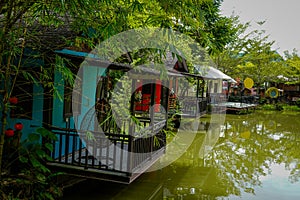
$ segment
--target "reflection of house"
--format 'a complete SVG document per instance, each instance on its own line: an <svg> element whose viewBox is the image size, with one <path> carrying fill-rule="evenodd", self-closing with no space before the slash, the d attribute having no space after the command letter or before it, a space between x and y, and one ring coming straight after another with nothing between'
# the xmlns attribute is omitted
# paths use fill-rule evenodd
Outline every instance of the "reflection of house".
<svg viewBox="0 0 300 200"><path fill-rule="evenodd" d="M220 135L220 124L216 124L211 127L204 134L198 133L194 141L190 146L186 154L183 155L175 164L173 171L171 166L164 172L167 174L168 180L165 181L164 188L164 199L214 199L213 197L229 196L228 192L219 180L220 178L218 173L218 169L214 167L213 155L211 158L208 154L213 154L213 149Z"/></svg>
<svg viewBox="0 0 300 200"><path fill-rule="evenodd" d="M176 174L171 175L168 177L172 177L172 180L166 181L164 187L164 199L172 198L179 199L189 199L193 197L196 199L203 197L207 197L211 194L213 194L210 188L212 188L215 186L211 184L217 181L216 170L210 167L184 167L178 168L177 166L176 170ZM222 194L218 196L223 196Z"/></svg>
<svg viewBox="0 0 300 200"><path fill-rule="evenodd" d="M199 151L199 157L203 159L211 152L214 146L215 146L219 139L220 135L220 125L218 124L213 125L211 124L209 129L207 131L205 135L205 137L201 147ZM216 127L211 127L214 126Z"/></svg>

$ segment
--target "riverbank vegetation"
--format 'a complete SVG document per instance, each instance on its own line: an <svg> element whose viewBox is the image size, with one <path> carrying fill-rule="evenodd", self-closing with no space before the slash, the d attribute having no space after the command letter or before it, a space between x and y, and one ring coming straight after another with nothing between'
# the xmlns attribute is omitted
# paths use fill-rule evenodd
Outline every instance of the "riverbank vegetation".
<svg viewBox="0 0 300 200"><path fill-rule="evenodd" d="M284 103L277 103L273 104L265 104L258 106L257 110L258 109L265 110L287 111L295 111L299 112L300 110L300 106L298 105L291 105Z"/></svg>
<svg viewBox="0 0 300 200"><path fill-rule="evenodd" d="M57 176L61 174L51 171L45 164L46 161L50 161L52 159L47 155L46 151L52 151L53 147L51 143L46 142L42 147L41 140L45 141L56 140L55 135L44 128L38 128L35 133L29 134L28 138L21 142L16 141L16 137L6 137L6 140L4 148L3 170L1 175L0 188L0 198L4 200L9 199L9 200L30 199L38 199L42 200L47 199L56 199L62 195L62 190L56 182ZM22 134L20 130L17 134Z"/></svg>

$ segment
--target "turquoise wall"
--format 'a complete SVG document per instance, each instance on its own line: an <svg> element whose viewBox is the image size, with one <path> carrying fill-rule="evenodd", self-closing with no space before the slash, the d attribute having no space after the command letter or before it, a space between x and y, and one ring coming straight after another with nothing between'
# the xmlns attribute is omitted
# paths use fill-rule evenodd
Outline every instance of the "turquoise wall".
<svg viewBox="0 0 300 200"><path fill-rule="evenodd" d="M83 73L81 78L83 82L82 83L81 107L81 112L78 116L73 116L67 119L64 118L64 105L63 99L61 99L57 96L64 97L64 81L60 73L56 72L55 75L55 86L58 94L54 97L53 101L52 122L52 126L63 128L80 129L80 125L86 114L90 109L90 108L94 107L96 98L95 99L97 82L97 77L105 75L105 68L101 68L93 66L87 66L83 68ZM70 143L68 148L65 148L65 138L62 138L62 141L57 141L56 143L57 145L55 150L56 154L55 157L59 157L58 147L58 143L63 143L62 155L65 155L66 151L72 152L73 147L71 143ZM77 123L78 121L78 126L75 126L75 119ZM71 136L70 141L73 141L73 138ZM79 146L76 146L75 149L79 149Z"/></svg>
<svg viewBox="0 0 300 200"><path fill-rule="evenodd" d="M7 124L6 128L10 128L14 129L14 125L19 122L23 124L22 137L21 139L22 141L28 137L28 134L35 132L35 129L42 126L43 118L43 100L44 102L43 95L43 87L39 84L33 84L33 102L32 119L24 119L12 118L8 115ZM35 67L39 69L39 65L40 66L44 65L44 61L42 59L36 58L33 56L38 56L40 55L36 52L30 49L24 49L24 54L22 58L21 63L22 68L33 68ZM18 65L19 60L15 58L15 65ZM0 90L2 88L3 84L3 82L1 82L0 86ZM2 128L2 124L0 124L0 128ZM0 113L0 117L2 117L1 112ZM0 109L2 109L1 107L2 105L1 104ZM0 99L2 98L0 95Z"/></svg>
<svg viewBox="0 0 300 200"><path fill-rule="evenodd" d="M96 100L95 96L96 96L97 77L106 75L105 74L105 68L102 68L94 66L88 66L83 68L83 76L82 81L83 79L82 90L82 98L81 113L78 117L78 129L81 125L81 123L84 118L89 110L95 106Z"/></svg>
<svg viewBox="0 0 300 200"><path fill-rule="evenodd" d="M67 128L67 122L64 118L64 112L63 114L64 108L64 81L62 76L59 72L55 72L54 79L54 84L56 91L54 94L53 99L52 118L52 126L64 128ZM71 125L74 122L70 122Z"/></svg>
<svg viewBox="0 0 300 200"><path fill-rule="evenodd" d="M97 81L97 76L105 76L105 68L103 68L92 66L86 66L83 70L82 84L81 113L77 117L78 124L80 125L82 120L87 112L91 108L96 104L95 100ZM54 96L53 103L52 125L58 127L67 128L69 122L70 128L79 128L74 126L74 117L70 117L67 122L63 115L64 110L63 99L58 98L58 96L64 97L64 81L60 73L56 72L55 75L55 86L57 90L58 95Z"/></svg>
<svg viewBox="0 0 300 200"><path fill-rule="evenodd" d="M11 118L8 117L8 121L7 128L11 128L14 129L14 125L19 122L23 124L22 136L21 139L22 141L26 139L30 133L33 133L37 127L41 127L42 126L43 116L43 89L41 85L34 84L33 87L33 105L32 118L31 120L27 119L23 119Z"/></svg>
<svg viewBox="0 0 300 200"><path fill-rule="evenodd" d="M81 114L76 117L79 127L86 114L90 109L94 107L96 98L95 99L97 82L99 76L105 76L106 68L102 68L95 66L86 66L83 68L82 85ZM38 127L42 127L43 120L44 98L44 91L42 86L34 83L33 88L33 104L32 119L26 119L8 118L8 123L6 128L10 128L14 129L14 125L19 122L23 124L22 136L21 140L25 140L29 134L34 132ZM64 118L64 81L62 76L59 72L55 72L54 78L56 91L54 95L53 101L52 116L52 126L63 128L68 128L75 129L74 117L73 116L67 119ZM72 149L71 145L66 149ZM65 143L64 138L61 142ZM56 157L58 152L56 148ZM62 153L65 154L65 148ZM2 126L0 123L0 127Z"/></svg>

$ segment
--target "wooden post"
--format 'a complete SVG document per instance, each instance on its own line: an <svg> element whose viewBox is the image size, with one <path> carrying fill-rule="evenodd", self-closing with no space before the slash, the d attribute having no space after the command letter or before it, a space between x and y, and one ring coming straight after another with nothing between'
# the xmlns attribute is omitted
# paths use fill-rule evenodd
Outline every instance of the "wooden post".
<svg viewBox="0 0 300 200"><path fill-rule="evenodd" d="M154 107L153 107L155 104L155 94L156 84L151 84L151 96L150 103L150 107L152 107L152 109L150 111L150 116L151 122L150 120L150 125L153 126L154 122Z"/></svg>
<svg viewBox="0 0 300 200"><path fill-rule="evenodd" d="M166 111L165 120L166 118L165 128L169 127L168 126L168 122L169 108L169 97L170 93L169 90L170 92L169 88L166 88L165 86L166 98L166 106L165 107Z"/></svg>
<svg viewBox="0 0 300 200"><path fill-rule="evenodd" d="M132 87L130 105L130 115L134 117L135 117L135 91L136 93L135 89L136 81L137 81L136 79L132 79ZM129 120L129 133L130 135L134 133L135 129L134 131L134 124L131 124L131 120Z"/></svg>
<svg viewBox="0 0 300 200"><path fill-rule="evenodd" d="M200 108L201 110L200 106L199 102L200 104L199 99L199 78L197 78L197 82L196 93L196 110L195 114L197 117L198 112L200 115Z"/></svg>
<svg viewBox="0 0 300 200"><path fill-rule="evenodd" d="M161 86L162 82L161 80L156 80L155 91L155 104L161 104L161 97L162 93L161 88L162 90ZM155 107L155 112L159 112L160 111L160 107L156 108L158 107Z"/></svg>
<svg viewBox="0 0 300 200"><path fill-rule="evenodd" d="M132 155L134 155L134 143L133 145L134 141L134 137L131 135L129 135L128 139L128 143L127 158L128 156L127 163L127 175L130 176L131 176L132 172L132 168L134 160L132 159L136 158Z"/></svg>

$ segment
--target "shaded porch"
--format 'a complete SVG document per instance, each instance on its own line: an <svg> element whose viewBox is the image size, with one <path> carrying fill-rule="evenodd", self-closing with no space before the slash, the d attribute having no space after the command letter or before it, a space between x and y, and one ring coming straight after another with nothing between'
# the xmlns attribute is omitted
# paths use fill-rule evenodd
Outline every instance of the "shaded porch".
<svg viewBox="0 0 300 200"><path fill-rule="evenodd" d="M47 164L56 169L56 170L66 172L71 175L80 176L97 179L113 181L114 182L129 183L131 182L145 171L165 153L165 145L166 141L165 134L161 130L165 125L165 121L161 121L150 126L146 122L144 128L136 135L119 132L103 132L80 130L56 128L52 127L51 131L57 136L58 140L53 142L53 151L48 154L53 160ZM147 135L150 133L154 133L156 134Z"/></svg>

